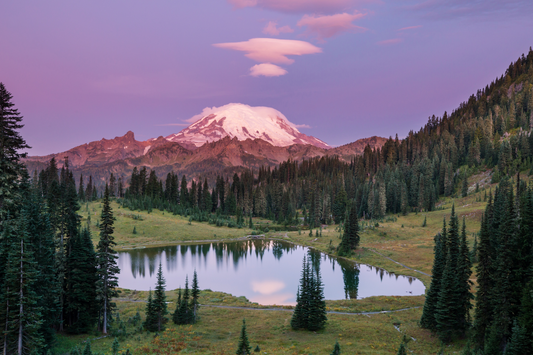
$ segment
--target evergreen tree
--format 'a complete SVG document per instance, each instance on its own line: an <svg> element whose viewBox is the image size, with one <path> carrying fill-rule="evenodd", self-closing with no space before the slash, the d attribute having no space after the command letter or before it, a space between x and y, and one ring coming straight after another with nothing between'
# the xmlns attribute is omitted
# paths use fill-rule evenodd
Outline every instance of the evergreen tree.
<svg viewBox="0 0 533 355"><path fill-rule="evenodd" d="M195 269L194 273L191 291L191 302L190 307L191 317L191 321L192 323L196 323L198 317L197 315L199 307L199 303L198 299L199 299L200 292L196 270Z"/></svg>
<svg viewBox="0 0 533 355"><path fill-rule="evenodd" d="M23 126L21 123L22 117L11 101L12 97L11 93L7 91L3 83L0 82L0 180L2 188L0 188L0 220L2 221L6 219L8 213L14 214L12 208L16 207L22 200L25 180L20 177L28 176L25 167L20 159L26 157L26 153L19 153L20 150L30 148L18 132ZM0 233L2 227L0 223Z"/></svg>
<svg viewBox="0 0 533 355"><path fill-rule="evenodd" d="M489 230L490 215L492 210L492 197L490 195L486 213L482 218L481 224L480 239L478 253L477 278L477 284L475 318L473 330L473 338L475 345L479 348L483 348L485 341L485 335L492 321L493 309L491 297L491 293L493 284L491 272L493 260L493 254Z"/></svg>
<svg viewBox="0 0 533 355"><path fill-rule="evenodd" d="M448 233L446 263L443 273L440 292L435 315L437 333L443 342L447 342L456 336L463 335L465 331L466 320L463 319L464 315L464 302L462 302L462 296L464 277L459 278L456 276L464 274L459 269L459 256L460 252L458 222L454 207L452 206Z"/></svg>
<svg viewBox="0 0 533 355"><path fill-rule="evenodd" d="M179 325L184 324L182 319L181 316L181 312L180 314L182 298L181 288L179 289L178 290L178 298L176 303L176 307L174 312L172 315L172 320L174 324Z"/></svg>
<svg viewBox="0 0 533 355"><path fill-rule="evenodd" d="M312 275L310 285L311 289L310 294L311 297L309 307L309 312L308 325L307 329L311 331L315 331L320 330L324 328L327 321L327 316L325 299L323 289L323 285L321 280L320 269L320 262L316 263L316 268L313 268L311 272Z"/></svg>
<svg viewBox="0 0 533 355"><path fill-rule="evenodd" d="M82 354L83 355L92 355L91 346L90 347L90 342L87 342L87 343Z"/></svg>
<svg viewBox="0 0 533 355"><path fill-rule="evenodd" d="M3 281L2 306L0 317L4 331L4 338L1 347L5 355L13 353L18 355L27 354L33 350L40 352L44 345L44 340L40 330L43 322L41 313L42 309L37 306L39 297L35 292L35 282L37 278L38 271L33 252L30 247L30 238L28 224L28 220L22 218L17 220L4 220L2 238L7 249L2 252L7 252L5 266L5 277Z"/></svg>
<svg viewBox="0 0 533 355"><path fill-rule="evenodd" d="M434 262L432 270L432 280L429 288L427 292L426 298L420 323L422 327L435 332L437 328L436 313L437 305L440 293L442 281L442 276L444 271L446 260L445 242L447 238L446 222L444 219L442 233L438 234L434 237L435 242L434 251Z"/></svg>
<svg viewBox="0 0 533 355"><path fill-rule="evenodd" d="M468 194L468 184L467 177L466 173L465 173L462 186L462 190L461 191L462 197L466 197Z"/></svg>
<svg viewBox="0 0 533 355"><path fill-rule="evenodd" d="M458 322L462 323L462 329L468 329L471 324L470 312L472 308L471 302L474 298L471 289L473 283L469 280L472 273L471 267L472 267L469 250L466 239L466 224L464 216L463 221L460 246L460 253L458 263L458 275L461 275L459 287L460 287L460 300L463 306L461 313L457 314Z"/></svg>
<svg viewBox="0 0 533 355"><path fill-rule="evenodd" d="M147 330L147 331L154 332L158 331L159 323L157 311L156 311L153 298L152 299L152 294L151 290L150 290L147 302L145 314L146 314L146 318L144 322L143 323L143 328Z"/></svg>
<svg viewBox="0 0 533 355"><path fill-rule="evenodd" d="M113 234L114 230L113 224L115 219L110 205L108 185L106 185L103 202L103 206L101 215L100 232L100 239L97 248L97 282L96 286L97 292L97 299L99 303L100 315L102 318L102 332L107 335L108 321L112 312L116 308L116 304L111 299L118 296L118 292L116 289L118 286L118 280L117 275L120 271L116 261L118 258L116 251L112 248L116 245Z"/></svg>
<svg viewBox="0 0 533 355"><path fill-rule="evenodd" d="M157 275L157 281L155 290L154 294L155 296L153 302L153 311L155 312L157 319L157 331L165 331L165 325L168 320L166 317L168 313L166 301L165 288L165 282L162 271L162 267L161 263L160 263Z"/></svg>
<svg viewBox="0 0 533 355"><path fill-rule="evenodd" d="M251 355L251 346L250 346L247 334L246 329L245 319L243 319L243 325L242 325L240 337L237 350L235 355Z"/></svg>
<svg viewBox="0 0 533 355"><path fill-rule="evenodd" d="M403 340L398 349L397 355L407 355L407 354L405 346L405 342Z"/></svg>
<svg viewBox="0 0 533 355"><path fill-rule="evenodd" d="M530 353L530 345L529 347L530 339L524 328L519 326L518 322L515 321L512 330L512 335L510 340L505 350L505 355L519 355L526 354Z"/></svg>
<svg viewBox="0 0 533 355"><path fill-rule="evenodd" d="M354 204L352 204L346 220L344 232L341 242L339 246L339 255L349 255L352 251L358 247L360 239L359 232L359 228L357 216L357 212L356 208Z"/></svg>
<svg viewBox="0 0 533 355"><path fill-rule="evenodd" d="M332 355L340 355L341 353L340 345L339 345L338 341L336 341L333 351L331 354Z"/></svg>
<svg viewBox="0 0 533 355"><path fill-rule="evenodd" d="M97 281L96 274L96 256L89 229L85 228L75 237L70 239L68 247L70 251L67 259L66 286L65 315L64 319L67 326L67 331L74 333L85 333L91 330L98 316L98 308L95 303L96 297L96 290L95 286Z"/></svg>
<svg viewBox="0 0 533 355"><path fill-rule="evenodd" d="M117 355L119 354L120 346L118 339L115 336L112 346L112 355Z"/></svg>

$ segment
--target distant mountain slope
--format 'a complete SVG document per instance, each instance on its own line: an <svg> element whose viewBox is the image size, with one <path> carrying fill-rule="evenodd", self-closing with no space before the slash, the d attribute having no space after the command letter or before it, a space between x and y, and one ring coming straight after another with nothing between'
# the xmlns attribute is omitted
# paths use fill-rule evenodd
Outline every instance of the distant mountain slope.
<svg viewBox="0 0 533 355"><path fill-rule="evenodd" d="M208 142L214 142L226 137L235 138L241 141L249 139L261 139L275 146L283 147L295 144L308 144L327 149L329 145L318 139L304 134L280 112L272 108L266 107L254 107L237 103L232 103L218 108L206 109L198 116L198 120L178 133L167 136L167 140L180 143L185 147L192 148L201 146Z"/></svg>
<svg viewBox="0 0 533 355"><path fill-rule="evenodd" d="M245 168L257 169L262 166L274 166L289 159L297 161L328 155L338 155L341 159L348 161L355 155L361 154L367 143L372 148L380 148L386 140L380 137L367 138L338 148L326 149L307 144L295 144L283 147L273 145L263 139L252 139L240 140L236 137L232 138L228 136L217 141L205 144L193 150L187 149L179 143L166 140L162 137L147 141L136 141L132 132L127 132L124 136L111 139L104 139L79 146L62 153L26 158L25 162L30 172L43 169L54 156L60 168L68 156L69 164L77 177L81 174L85 176L92 175L95 181L103 183L112 172L118 177L129 177L134 167L146 166L156 171L157 175L161 177L171 171L191 177L218 173L240 171Z"/></svg>

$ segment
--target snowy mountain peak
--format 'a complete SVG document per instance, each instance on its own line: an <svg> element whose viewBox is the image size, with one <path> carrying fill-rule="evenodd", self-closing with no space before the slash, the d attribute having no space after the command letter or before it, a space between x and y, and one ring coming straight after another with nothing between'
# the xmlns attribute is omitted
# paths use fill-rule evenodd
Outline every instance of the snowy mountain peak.
<svg viewBox="0 0 533 355"><path fill-rule="evenodd" d="M247 139L262 139L275 146L288 146L294 144L310 144L322 148L331 148L328 144L314 137L308 136L300 132L295 125L288 120L281 112L269 107L254 107L238 103L231 103L220 107L205 108L202 113L193 117L193 124L179 132L166 137L169 141L181 143L185 146L201 146L207 142L217 141L227 136L243 141Z"/></svg>

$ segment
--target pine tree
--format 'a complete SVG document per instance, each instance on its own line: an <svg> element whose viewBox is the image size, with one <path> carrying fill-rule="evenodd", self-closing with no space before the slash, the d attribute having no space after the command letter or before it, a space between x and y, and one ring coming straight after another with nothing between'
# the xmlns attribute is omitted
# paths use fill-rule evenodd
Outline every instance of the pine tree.
<svg viewBox="0 0 533 355"><path fill-rule="evenodd" d="M444 268L439 296L435 313L436 327L439 338L444 342L450 341L453 337L464 334L466 321L459 317L463 314L464 304L461 297L463 288L461 286L464 279L456 276L461 275L458 264L460 251L458 223L454 207L452 206L448 233L446 263Z"/></svg>
<svg viewBox="0 0 533 355"><path fill-rule="evenodd" d="M442 276L444 271L446 260L445 242L447 238L446 222L444 219L442 233L438 234L434 237L435 242L434 253L434 262L432 270L432 280L426 296L426 298L423 309L423 312L420 323L422 327L435 332L437 328L436 313L437 305L441 288L442 280Z"/></svg>
<svg viewBox="0 0 533 355"><path fill-rule="evenodd" d="M324 328L327 321L327 316L325 299L323 289L323 285L321 280L320 269L320 262L316 263L316 268L311 269L310 287L311 289L310 294L311 298L310 299L309 310L308 325L307 329L313 331L320 330Z"/></svg>
<svg viewBox="0 0 533 355"><path fill-rule="evenodd" d="M115 337L113 342L112 345L112 355L117 355L119 354L120 346L118 339Z"/></svg>
<svg viewBox="0 0 533 355"><path fill-rule="evenodd" d="M465 173L463 181L462 189L461 191L462 197L466 197L468 194L468 182L466 173Z"/></svg>
<svg viewBox="0 0 533 355"><path fill-rule="evenodd" d="M23 217L17 220L4 220L2 238L7 249L2 252L7 252L5 264L5 277L3 281L1 318L2 326L4 330L4 337L1 348L7 354L13 353L18 355L27 354L32 350L40 351L44 345L44 340L40 330L43 322L41 313L42 309L37 306L39 296L35 292L35 285L38 275L38 271L33 252L30 247L30 238L28 225L29 221Z"/></svg>
<svg viewBox="0 0 533 355"><path fill-rule="evenodd" d="M398 349L397 355L407 355L405 346L405 342L403 340Z"/></svg>
<svg viewBox="0 0 533 355"><path fill-rule="evenodd" d="M515 321L512 330L512 335L510 340L505 350L505 355L519 355L526 354L530 353L530 346L528 346L530 342L529 336L523 328Z"/></svg>
<svg viewBox="0 0 533 355"><path fill-rule="evenodd" d="M200 293L198 282L197 274L195 269L194 273L191 291L191 298L192 298L190 306L191 319L191 323L196 323L198 317L197 315L199 308L199 301L198 301Z"/></svg>
<svg viewBox="0 0 533 355"><path fill-rule="evenodd" d="M151 290L150 290L147 302L145 314L146 314L145 322L144 320L143 324L143 328L151 332L156 332L158 329L159 324L158 319L158 315L155 308L154 301L152 297L152 293Z"/></svg>
<svg viewBox="0 0 533 355"><path fill-rule="evenodd" d="M182 298L181 287L178 291L178 298L176 303L176 307L174 312L172 315L172 320L174 324L179 325L184 324L183 320L182 319L180 311L181 309Z"/></svg>
<svg viewBox="0 0 533 355"><path fill-rule="evenodd" d="M493 254L489 229L490 216L492 212L492 197L490 195L486 213L482 218L481 224L480 239L478 250L477 281L476 303L473 332L473 338L475 345L479 348L483 347L485 342L485 335L492 321L493 309L491 294L493 284L492 279L491 272L493 265Z"/></svg>
<svg viewBox="0 0 533 355"><path fill-rule="evenodd" d="M92 355L91 346L90 347L90 342L87 342L87 343L82 354L83 355Z"/></svg>
<svg viewBox="0 0 533 355"><path fill-rule="evenodd" d="M13 214L15 207L21 203L23 191L25 190L23 176L27 176L26 168L20 159L26 157L26 153L19 153L20 150L30 148L18 132L23 126L21 123L22 117L11 101L12 97L11 93L7 91L3 83L0 82L0 180L2 188L0 190L0 220L5 220L8 213Z"/></svg>
<svg viewBox="0 0 533 355"><path fill-rule="evenodd" d="M340 345L339 344L337 340L334 346L333 353L332 351L331 355L340 355L341 353Z"/></svg>
<svg viewBox="0 0 533 355"><path fill-rule="evenodd" d="M460 246L460 253L458 263L458 275L462 276L460 280L460 300L463 307L461 313L457 314L458 322L462 323L462 329L467 330L471 324L470 312L472 308L471 302L474 298L471 289L473 283L469 280L472 273L472 265L470 257L470 253L466 239L466 224L464 216L463 221Z"/></svg>
<svg viewBox="0 0 533 355"><path fill-rule="evenodd" d="M251 346L250 346L247 334L246 329L245 319L243 319L243 325L242 325L240 337L237 350L235 355L251 355Z"/></svg>
<svg viewBox="0 0 533 355"><path fill-rule="evenodd" d="M65 313L64 319L67 326L67 331L77 334L81 333L85 333L91 330L98 316L98 308L95 303L96 295L96 290L95 286L97 281L96 274L96 255L91 238L90 232L86 227L75 237L70 239L68 247L70 251L67 258L66 265L66 296L64 313Z"/></svg>
<svg viewBox="0 0 533 355"><path fill-rule="evenodd" d="M165 282L162 271L162 267L161 263L160 263L157 275L157 281L155 290L154 294L153 307L153 311L155 312L157 319L157 331L165 331L165 325L168 320L166 316L168 313L166 301L165 288Z"/></svg>
<svg viewBox="0 0 533 355"><path fill-rule="evenodd" d="M106 185L101 216L100 231L100 239L97 248L97 299L100 304L100 314L102 318L102 332L107 335L108 321L112 312L116 308L116 304L111 299L118 296L117 288L118 286L118 279L116 275L120 272L117 262L118 257L116 251L112 248L116 245L113 235L114 229L113 225L115 219L110 205L109 194L109 187Z"/></svg>
<svg viewBox="0 0 533 355"><path fill-rule="evenodd" d="M358 247L360 239L359 232L359 228L357 216L357 209L353 203L346 220L344 233L341 242L339 246L339 255L349 255L352 251Z"/></svg>

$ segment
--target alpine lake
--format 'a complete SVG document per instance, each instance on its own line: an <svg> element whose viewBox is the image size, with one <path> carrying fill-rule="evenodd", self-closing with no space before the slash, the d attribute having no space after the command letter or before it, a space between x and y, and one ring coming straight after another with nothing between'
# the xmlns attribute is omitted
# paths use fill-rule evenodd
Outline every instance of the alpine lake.
<svg viewBox="0 0 533 355"><path fill-rule="evenodd" d="M134 290L149 290L155 287L158 267L161 263L167 291L185 287L185 280L187 276L190 288L194 271L196 270L200 288L223 292L238 296L243 296L252 302L264 305L295 305L304 256L308 258L315 268L320 267L325 299L331 300L350 299L360 299L372 296L410 296L423 295L425 291L423 283L416 278L390 273L382 269L327 255L309 248L281 241L261 239L243 241L196 244L187 244L120 251L118 262L120 268L119 287Z"/></svg>

